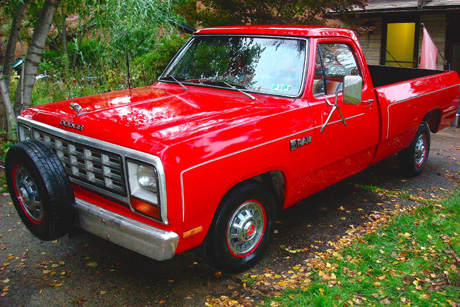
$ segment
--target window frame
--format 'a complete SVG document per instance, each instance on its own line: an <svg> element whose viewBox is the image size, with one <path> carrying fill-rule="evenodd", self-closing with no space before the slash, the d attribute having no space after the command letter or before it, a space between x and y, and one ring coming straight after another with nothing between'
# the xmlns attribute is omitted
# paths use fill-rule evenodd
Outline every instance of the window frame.
<svg viewBox="0 0 460 307"><path fill-rule="evenodd" d="M363 90L366 86L365 77L364 79L365 72L362 67L358 52L356 52L356 48L353 47L353 41L348 40L339 38L335 39L318 39L315 44L310 47L315 47L315 53L312 55L311 60L315 59L314 60L313 71L312 75L313 75L312 79L309 85L311 87L309 91L312 96L316 99L320 99L326 97L334 96L337 94L335 93L328 94L327 89L327 85L326 72L324 66L323 56L319 49L321 45L331 45L335 44L340 45L346 45L351 53L354 59L356 66L358 70L358 75L362 77L363 81ZM314 70L315 68L317 55L319 55L321 63L322 75L322 81L324 85L324 93L314 93L314 86L313 86L315 74Z"/></svg>

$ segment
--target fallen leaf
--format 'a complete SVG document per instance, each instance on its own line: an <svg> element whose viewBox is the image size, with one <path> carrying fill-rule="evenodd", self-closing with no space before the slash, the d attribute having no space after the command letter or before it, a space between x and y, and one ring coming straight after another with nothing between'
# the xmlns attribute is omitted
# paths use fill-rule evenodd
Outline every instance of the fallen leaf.
<svg viewBox="0 0 460 307"><path fill-rule="evenodd" d="M386 298L380 302L380 304L385 305L391 305L391 303L388 298Z"/></svg>

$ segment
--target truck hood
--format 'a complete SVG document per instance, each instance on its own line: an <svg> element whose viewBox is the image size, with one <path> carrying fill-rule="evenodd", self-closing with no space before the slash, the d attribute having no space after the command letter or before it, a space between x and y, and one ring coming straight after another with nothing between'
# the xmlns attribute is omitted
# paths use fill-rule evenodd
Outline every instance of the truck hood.
<svg viewBox="0 0 460 307"><path fill-rule="evenodd" d="M97 95L68 100L40 106L26 110L21 116L38 121L61 129L130 148L148 150L153 153L157 153L164 148L206 132L248 121L252 119L267 107L260 98L254 102L241 93L232 91L192 87L186 91L176 85L160 84L152 86ZM78 104L82 109L79 115L69 106L72 102ZM72 124L79 125L83 130L76 129Z"/></svg>

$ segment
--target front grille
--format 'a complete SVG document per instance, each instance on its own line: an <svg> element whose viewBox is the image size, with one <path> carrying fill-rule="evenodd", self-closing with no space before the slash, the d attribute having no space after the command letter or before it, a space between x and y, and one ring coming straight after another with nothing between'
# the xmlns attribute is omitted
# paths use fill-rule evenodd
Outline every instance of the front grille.
<svg viewBox="0 0 460 307"><path fill-rule="evenodd" d="M121 156L105 151L94 148L75 142L63 139L48 133L34 129L33 132L33 139L42 141L52 148L63 164L65 170L68 175L91 186L95 186L126 197L126 192L123 171L123 165Z"/></svg>

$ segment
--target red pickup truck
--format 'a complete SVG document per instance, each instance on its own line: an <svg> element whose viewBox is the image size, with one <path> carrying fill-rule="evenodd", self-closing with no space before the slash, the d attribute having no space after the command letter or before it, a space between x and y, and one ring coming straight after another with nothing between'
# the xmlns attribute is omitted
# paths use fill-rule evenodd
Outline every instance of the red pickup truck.
<svg viewBox="0 0 460 307"><path fill-rule="evenodd" d="M196 247L210 264L225 271L234 272L248 269L262 257L272 237L277 212L398 152L400 168L408 175L418 175L427 163L430 145L430 135L450 125L458 109L460 82L457 73L407 68L368 66L354 32L345 29L301 26L234 26L198 30L172 61L155 85L58 102L27 109L18 119L18 143L9 150L6 159L6 174L11 197L22 220L32 233L43 240L52 240L81 229L157 260L170 259L173 255Z"/></svg>

